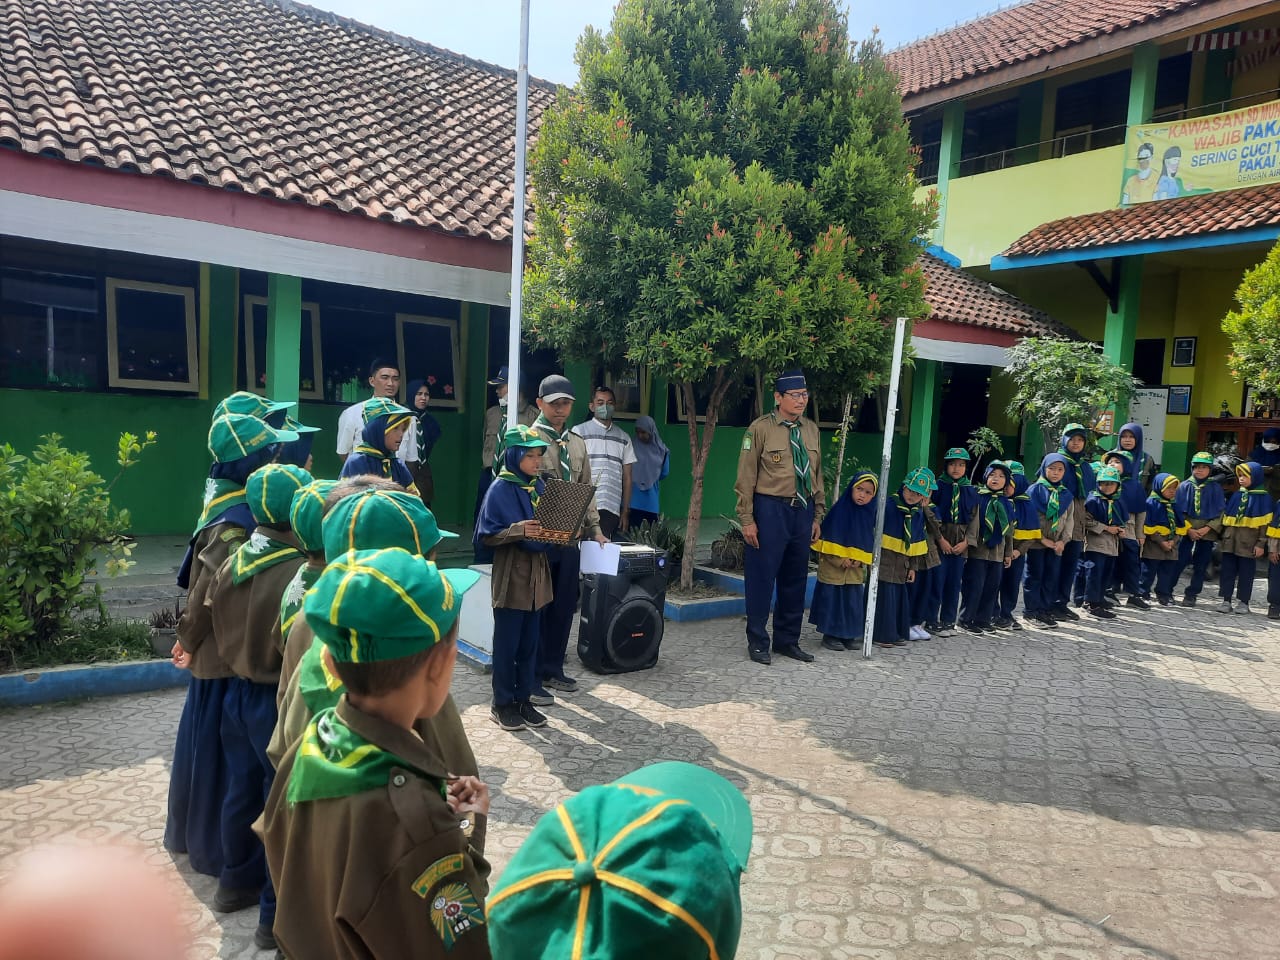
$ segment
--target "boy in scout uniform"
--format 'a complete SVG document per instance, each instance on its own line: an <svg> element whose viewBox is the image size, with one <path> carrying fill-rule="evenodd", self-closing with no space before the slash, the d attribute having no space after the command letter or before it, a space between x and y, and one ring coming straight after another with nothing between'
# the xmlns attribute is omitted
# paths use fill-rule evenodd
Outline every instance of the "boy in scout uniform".
<svg viewBox="0 0 1280 960"><path fill-rule="evenodd" d="M775 381L775 411L752 422L743 438L736 481L737 513L746 545L744 560L748 653L753 662L770 664L769 610L776 583L777 601L773 619L772 651L805 663L815 659L798 645L807 583L810 545L819 538L825 506L819 432L816 424L802 416L809 395L802 371L782 373Z"/></svg>
<svg viewBox="0 0 1280 960"><path fill-rule="evenodd" d="M1192 474L1179 487L1177 501L1190 525L1187 536L1179 543L1178 568L1175 583L1188 564L1192 565L1192 575L1180 605L1194 607L1203 588L1208 568L1214 553L1214 545L1221 537L1226 500L1221 484L1209 478L1214 460L1208 451L1199 451L1192 457Z"/></svg>
<svg viewBox="0 0 1280 960"><path fill-rule="evenodd" d="M409 955L460 960L489 957L481 885L470 840L474 827L488 817L489 789L475 777L452 778L444 764L412 731L416 721L436 715L447 697L457 653L457 622L464 594L479 578L473 570L440 570L432 563L401 549L349 552L328 566L304 602L304 613L347 691L335 706L316 714L302 740L285 755L266 804L263 833L271 869L280 889L275 934L283 955L296 960L398 960Z"/></svg>

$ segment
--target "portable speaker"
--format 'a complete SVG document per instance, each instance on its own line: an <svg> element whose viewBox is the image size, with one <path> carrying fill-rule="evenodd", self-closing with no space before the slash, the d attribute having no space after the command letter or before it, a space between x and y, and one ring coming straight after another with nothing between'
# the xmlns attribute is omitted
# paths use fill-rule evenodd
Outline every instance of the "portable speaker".
<svg viewBox="0 0 1280 960"><path fill-rule="evenodd" d="M622 553L617 576L584 574L577 650L579 657L587 668L598 673L619 673L651 668L656 664L664 629L663 612L667 582L665 553L646 546L626 544L621 546Z"/></svg>

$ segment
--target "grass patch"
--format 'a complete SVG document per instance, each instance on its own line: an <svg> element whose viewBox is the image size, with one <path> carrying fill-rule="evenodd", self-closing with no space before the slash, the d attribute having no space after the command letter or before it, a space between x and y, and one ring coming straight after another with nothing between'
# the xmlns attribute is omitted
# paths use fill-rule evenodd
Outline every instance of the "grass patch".
<svg viewBox="0 0 1280 960"><path fill-rule="evenodd" d="M19 660L0 663L0 673L73 664L85 664L156 658L151 643L151 628L143 621L91 617L71 622L71 626L54 640L28 647Z"/></svg>

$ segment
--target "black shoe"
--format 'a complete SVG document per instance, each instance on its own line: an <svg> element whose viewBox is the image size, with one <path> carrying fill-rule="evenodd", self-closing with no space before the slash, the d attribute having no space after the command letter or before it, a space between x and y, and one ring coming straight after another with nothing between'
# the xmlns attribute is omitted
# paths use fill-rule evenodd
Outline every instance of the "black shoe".
<svg viewBox="0 0 1280 960"><path fill-rule="evenodd" d="M260 897L260 890L227 888L219 885L215 892L212 907L215 911L222 913L233 913L258 904Z"/></svg>
<svg viewBox="0 0 1280 960"><path fill-rule="evenodd" d="M1184 596L1181 602L1181 606L1186 607L1192 607L1196 606L1196 597L1190 596Z"/></svg>
<svg viewBox="0 0 1280 960"><path fill-rule="evenodd" d="M263 924L259 924L255 930L253 938L255 945L262 950L277 950L277 943L272 928Z"/></svg>
<svg viewBox="0 0 1280 960"><path fill-rule="evenodd" d="M843 640L843 645L845 650L860 650L863 646L863 641L860 639Z"/></svg>
<svg viewBox="0 0 1280 960"><path fill-rule="evenodd" d="M1059 621L1077 621L1080 619L1079 615L1069 608L1068 604L1062 604L1052 608L1052 616Z"/></svg>
<svg viewBox="0 0 1280 960"><path fill-rule="evenodd" d="M1005 617L1001 616L994 620L992 625L995 630L1012 629L1014 621L1009 617Z"/></svg>
<svg viewBox="0 0 1280 960"><path fill-rule="evenodd" d="M1173 605L1174 601L1172 595L1157 595L1156 599L1160 606L1168 606Z"/></svg>
<svg viewBox="0 0 1280 960"><path fill-rule="evenodd" d="M887 649L895 646L894 642L882 641L873 641L873 646Z"/></svg>
<svg viewBox="0 0 1280 960"><path fill-rule="evenodd" d="M1022 631L1025 629L1016 617L1011 616L1008 618L1008 628L1014 631Z"/></svg>
<svg viewBox="0 0 1280 960"><path fill-rule="evenodd" d="M981 635L985 633L984 629L978 624L971 622L962 622L960 625L963 631L971 635Z"/></svg>
<svg viewBox="0 0 1280 960"><path fill-rule="evenodd" d="M1280 620L1280 605L1276 604L1271 604L1268 608L1267 618L1271 620Z"/></svg>
<svg viewBox="0 0 1280 960"><path fill-rule="evenodd" d="M846 648L844 642L836 638L824 635L820 645L824 648L830 650L843 652Z"/></svg>
<svg viewBox="0 0 1280 960"><path fill-rule="evenodd" d="M1057 626L1057 622L1049 613L1041 611L1034 614L1030 617L1031 620L1042 627L1049 628L1053 628Z"/></svg>
<svg viewBox="0 0 1280 960"><path fill-rule="evenodd" d="M1104 593L1104 599L1109 600L1115 603L1119 603L1119 597L1117 592L1113 590L1106 590Z"/></svg>
<svg viewBox="0 0 1280 960"><path fill-rule="evenodd" d="M928 621L923 624L924 630L932 635L936 635L941 631L942 627L940 623L933 621Z"/></svg>
<svg viewBox="0 0 1280 960"><path fill-rule="evenodd" d="M1092 615L1101 619L1115 619L1117 615L1109 608L1100 604L1089 606L1089 611Z"/></svg>
<svg viewBox="0 0 1280 960"><path fill-rule="evenodd" d="M534 728L545 726L548 720L529 700L518 704L518 714L527 727Z"/></svg>
<svg viewBox="0 0 1280 960"><path fill-rule="evenodd" d="M499 706L494 706L491 710L491 719L504 730L515 731L526 729L526 723L520 712L519 706L515 702Z"/></svg>
<svg viewBox="0 0 1280 960"><path fill-rule="evenodd" d="M1127 598L1127 605L1143 610L1150 609L1150 604L1140 596L1132 595Z"/></svg>
<svg viewBox="0 0 1280 960"><path fill-rule="evenodd" d="M1118 606L1118 602L1110 599L1106 599L1105 595L1101 605L1110 608L1114 608Z"/></svg>
<svg viewBox="0 0 1280 960"><path fill-rule="evenodd" d="M544 678L543 685L546 689L572 693L577 691L578 687L578 683L575 679L562 675Z"/></svg>
<svg viewBox="0 0 1280 960"><path fill-rule="evenodd" d="M801 662L808 663L814 661L814 656L801 648L798 644L789 645L778 648L774 651L781 656L787 657Z"/></svg>
<svg viewBox="0 0 1280 960"><path fill-rule="evenodd" d="M767 649L762 650L751 648L749 650L749 656L752 661L764 665L769 665L771 662L771 655Z"/></svg>
<svg viewBox="0 0 1280 960"><path fill-rule="evenodd" d="M908 641L903 639L897 639L892 641L891 645L895 647L900 647L907 646Z"/></svg>

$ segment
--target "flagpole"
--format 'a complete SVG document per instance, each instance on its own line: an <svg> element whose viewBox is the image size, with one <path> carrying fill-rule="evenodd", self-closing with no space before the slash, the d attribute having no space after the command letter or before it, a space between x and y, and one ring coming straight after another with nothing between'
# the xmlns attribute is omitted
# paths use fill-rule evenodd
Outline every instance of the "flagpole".
<svg viewBox="0 0 1280 960"><path fill-rule="evenodd" d="M511 303L509 323L508 360L507 429L518 425L521 381L520 352L522 333L522 284L524 253L524 234L526 195L526 163L530 0L521 0L521 11L519 51L518 59L512 233Z"/></svg>

